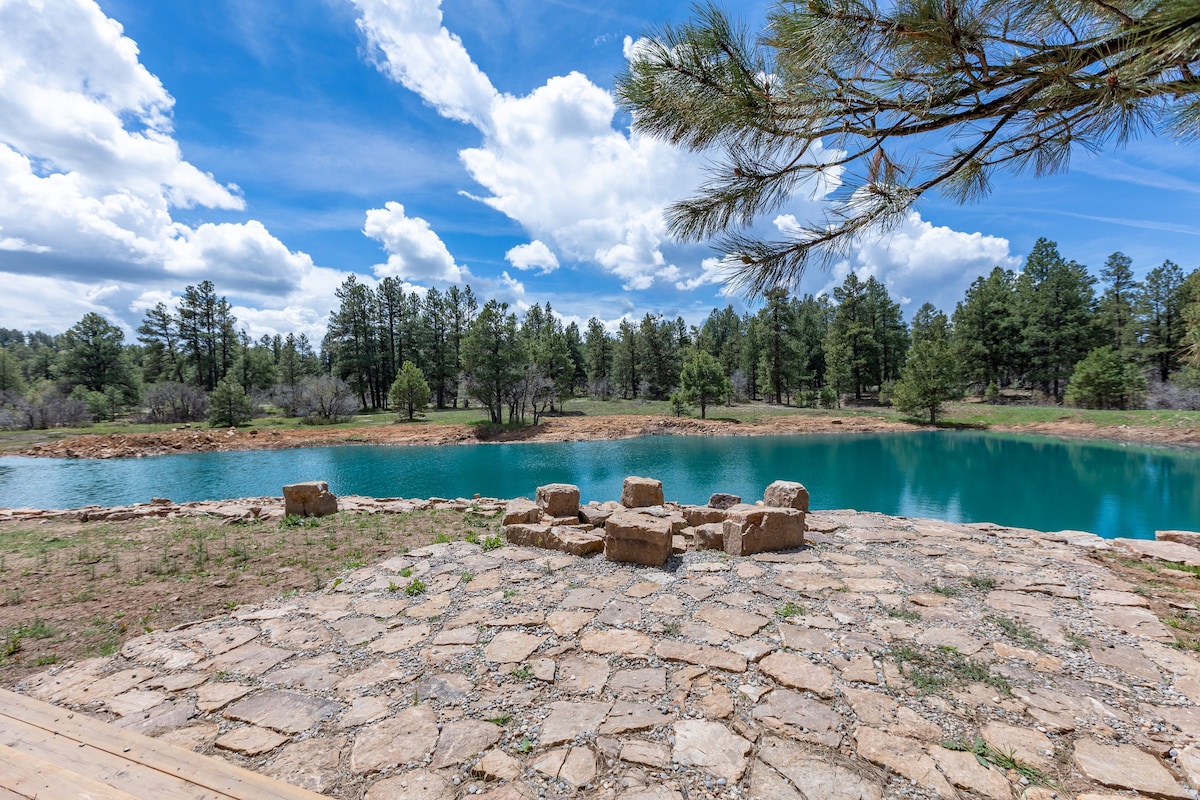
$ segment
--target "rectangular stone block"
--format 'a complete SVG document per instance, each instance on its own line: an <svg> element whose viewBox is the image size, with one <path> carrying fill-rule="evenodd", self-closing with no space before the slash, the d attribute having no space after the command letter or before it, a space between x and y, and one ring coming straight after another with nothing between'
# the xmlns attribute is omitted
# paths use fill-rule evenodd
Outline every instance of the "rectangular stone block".
<svg viewBox="0 0 1200 800"><path fill-rule="evenodd" d="M729 517L724 524L724 548L728 554L739 556L769 551L783 550L804 546L805 512L792 508L740 506L730 510Z"/></svg>
<svg viewBox="0 0 1200 800"><path fill-rule="evenodd" d="M669 521L642 514L623 512L611 516L605 524L605 555L608 560L652 566L664 565L672 552L672 528Z"/></svg>
<svg viewBox="0 0 1200 800"><path fill-rule="evenodd" d="M726 509L704 506L684 506L682 510L683 515L690 526L697 526L715 523L723 523L726 518Z"/></svg>
<svg viewBox="0 0 1200 800"><path fill-rule="evenodd" d="M519 546L544 547L543 542L549 539L550 525L523 523L502 525L501 532L508 543Z"/></svg>
<svg viewBox="0 0 1200 800"><path fill-rule="evenodd" d="M621 501L621 505L627 508L641 508L651 506L661 506L664 502L664 497L661 480L634 476L630 476L624 479Z"/></svg>
<svg viewBox="0 0 1200 800"><path fill-rule="evenodd" d="M694 528L693 540L696 550L724 550L724 522L699 525Z"/></svg>
<svg viewBox="0 0 1200 800"><path fill-rule="evenodd" d="M809 502L810 498L808 490L801 483L789 481L776 481L767 487L764 494L764 505L771 507L791 508L806 512L809 510Z"/></svg>
<svg viewBox="0 0 1200 800"><path fill-rule="evenodd" d="M621 504L614 501L608 501L601 503L593 501L580 507L579 518L595 527L602 527L609 517L616 512L623 510Z"/></svg>
<svg viewBox="0 0 1200 800"><path fill-rule="evenodd" d="M710 496L708 506L715 509L725 510L741 503L743 499L739 496L726 493L715 493Z"/></svg>
<svg viewBox="0 0 1200 800"><path fill-rule="evenodd" d="M537 487L535 498L536 503L543 508L548 516L555 517L577 517L579 512L579 505L580 491L578 486L564 483L557 483Z"/></svg>
<svg viewBox="0 0 1200 800"><path fill-rule="evenodd" d="M515 545L535 547L558 551L578 556L601 552L604 548L605 537L596 532L573 527L532 524L516 524L502 527L502 532L508 542Z"/></svg>
<svg viewBox="0 0 1200 800"><path fill-rule="evenodd" d="M327 482L323 481L314 481L293 484L284 486L282 490L286 515L307 516L318 517L336 513L338 509L337 497L329 492Z"/></svg>
<svg viewBox="0 0 1200 800"><path fill-rule="evenodd" d="M502 526L514 525L533 524L540 522L542 508L535 502L523 497L511 500L506 506L502 520Z"/></svg>

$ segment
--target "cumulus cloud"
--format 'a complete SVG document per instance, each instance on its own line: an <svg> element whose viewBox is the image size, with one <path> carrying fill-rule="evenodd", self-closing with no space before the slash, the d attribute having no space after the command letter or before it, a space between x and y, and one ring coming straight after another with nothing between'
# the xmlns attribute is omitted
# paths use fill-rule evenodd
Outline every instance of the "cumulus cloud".
<svg viewBox="0 0 1200 800"><path fill-rule="evenodd" d="M712 257L702 260L700 274L688 279L677 281L675 287L682 291L692 291L703 286L724 284L728 277L729 266L723 258Z"/></svg>
<svg viewBox="0 0 1200 800"><path fill-rule="evenodd" d="M611 94L578 72L555 77L523 97L499 93L471 60L460 40L441 26L440 0L411 0L401 11L380 0L353 0L361 13L359 25L371 46L387 60L377 63L383 72L414 91L446 117L471 122L483 136L480 146L463 150L459 155L470 176L487 191L478 199L515 220L533 236L570 260L596 264L621 279L627 289L647 289L663 276L667 258L663 251L671 246L662 213L667 204L694 189L702 174L702 158L656 140L616 129L616 104Z"/></svg>
<svg viewBox="0 0 1200 800"><path fill-rule="evenodd" d="M838 265L832 272L832 279L821 291L828 292L841 283L851 270L862 278L873 277L885 284L894 300L909 307L909 314L922 303L930 302L949 314L974 279L988 273L995 267L1018 269L1022 259L1010 253L1010 242L1006 238L957 231L945 226L936 226L924 220L918 212L911 212L903 223L888 235L870 242L857 242L849 260Z"/></svg>
<svg viewBox="0 0 1200 800"><path fill-rule="evenodd" d="M505 254L505 258L517 269L524 270L539 269L543 275L552 272L559 267L559 261L549 247L539 240L535 240L529 243L518 245L512 248Z"/></svg>
<svg viewBox="0 0 1200 800"><path fill-rule="evenodd" d="M0 3L0 186L0 267L10 285L60 299L44 317L31 317L28 306L12 317L61 331L89 310L127 322L179 286L209 278L222 293L282 309L303 295L298 287L323 272L327 281L341 274L316 267L308 255L290 250L256 220L189 226L174 219L173 210L200 207L232 211L245 209L238 187L224 184L184 158L173 131L172 112L175 101L163 84L140 63L138 46L91 0L9 0ZM13 309L11 295L0 302ZM328 313L310 306L312 315Z"/></svg>
<svg viewBox="0 0 1200 800"><path fill-rule="evenodd" d="M424 218L407 216L403 204L388 201L383 209L372 209L367 212L363 233L381 243L388 254L387 262L373 268L378 277L394 276L408 281L422 281L444 283L462 282L464 274L442 240Z"/></svg>

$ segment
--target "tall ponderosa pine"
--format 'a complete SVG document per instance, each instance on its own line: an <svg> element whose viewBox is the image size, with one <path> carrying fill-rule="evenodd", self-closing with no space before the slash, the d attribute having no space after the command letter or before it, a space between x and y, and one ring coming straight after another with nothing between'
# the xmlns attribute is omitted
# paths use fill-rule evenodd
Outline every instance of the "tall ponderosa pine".
<svg viewBox="0 0 1200 800"><path fill-rule="evenodd" d="M508 305L492 299L487 302L467 327L462 347L462 367L470 395L488 408L491 422L498 424L503 422L503 411L516 384L523 378L527 357L518 334L516 315L508 312Z"/></svg>
<svg viewBox="0 0 1200 800"><path fill-rule="evenodd" d="M1143 358L1155 371L1159 380L1166 381L1172 373L1179 368L1182 346L1186 328L1183 312L1184 300L1184 276L1180 266L1168 260L1148 273L1137 299L1137 310L1141 332Z"/></svg>
<svg viewBox="0 0 1200 800"><path fill-rule="evenodd" d="M1021 330L1016 310L1016 276L1010 271L995 267L988 276L977 278L970 286L954 311L952 343L961 367L963 379L981 390L993 383L998 387L1010 385L1018 376L1020 366Z"/></svg>
<svg viewBox="0 0 1200 800"><path fill-rule="evenodd" d="M1099 302L1099 324L1104 332L1108 344L1114 351L1127 357L1132 356L1137 343L1137 331L1134 322L1134 301L1140 285L1133 279L1132 260L1121 252L1115 252L1109 256L1100 272L1100 279L1105 288Z"/></svg>
<svg viewBox="0 0 1200 800"><path fill-rule="evenodd" d="M674 204L667 213L672 234L697 241L716 237L735 279L754 292L796 282L808 262L835 263L860 235L901 222L921 195L932 190L961 203L986 196L994 172L1050 174L1065 168L1073 150L1121 143L1143 131L1188 140L1200 133L1200 9L1195 0L1157 0L1153 2L927 2L923 0L827 0L806 3L778 2L769 14L765 32L756 38L714 5L700 6L693 22L661 28L639 43L615 90L621 106L632 114L634 129L705 154L721 153L712 176L695 197ZM792 199L796 192L827 193L834 203L822 218L806 221L777 242L742 233Z"/></svg>

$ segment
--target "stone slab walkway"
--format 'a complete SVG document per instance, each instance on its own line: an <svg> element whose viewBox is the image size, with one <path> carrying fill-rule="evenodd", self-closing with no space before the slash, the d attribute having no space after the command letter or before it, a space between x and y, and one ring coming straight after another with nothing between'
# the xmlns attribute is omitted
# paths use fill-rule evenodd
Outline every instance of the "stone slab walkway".
<svg viewBox="0 0 1200 800"><path fill-rule="evenodd" d="M810 513L810 547L738 558L719 552L689 552L656 569L508 545L488 552L466 541L432 545L347 574L318 593L289 597L179 629L134 638L114 657L58 666L25 681L20 691L334 797L397 800L553 798L831 800L914 798L1193 798L1200 771L1200 660L1172 646L1173 638L1130 585L1086 556L1108 543L1086 534L1056 534L845 512Z"/></svg>

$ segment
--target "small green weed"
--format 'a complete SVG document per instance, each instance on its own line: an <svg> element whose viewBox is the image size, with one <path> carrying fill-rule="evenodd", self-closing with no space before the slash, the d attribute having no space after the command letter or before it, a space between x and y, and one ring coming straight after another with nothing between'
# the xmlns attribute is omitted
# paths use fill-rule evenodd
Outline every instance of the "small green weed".
<svg viewBox="0 0 1200 800"><path fill-rule="evenodd" d="M805 614L805 608L788 601L784 605L777 609L777 613L781 618L788 619L794 616Z"/></svg>
<svg viewBox="0 0 1200 800"><path fill-rule="evenodd" d="M523 664L513 670L511 674L519 680L524 681L528 681L534 677L533 668L528 664Z"/></svg>
<svg viewBox="0 0 1200 800"><path fill-rule="evenodd" d="M983 683L996 689L1006 696L1012 696L1011 688L1004 678L992 674L987 665L968 658L953 648L943 647L931 649L920 649L906 644L892 649L891 654L896 661L903 675L911 682L918 693L924 695L945 692L971 682Z"/></svg>
<svg viewBox="0 0 1200 800"><path fill-rule="evenodd" d="M483 541L481 546L484 551L490 551L499 548L503 546L503 540L498 535L488 535Z"/></svg>
<svg viewBox="0 0 1200 800"><path fill-rule="evenodd" d="M444 532L440 532L433 538L433 543L437 544L448 543L453 541L452 537L448 534Z"/></svg>
<svg viewBox="0 0 1200 800"><path fill-rule="evenodd" d="M962 740L948 740L941 743L942 747L950 750L971 753L982 766L995 768L1004 773L1013 770L1029 784L1047 786L1053 785L1046 773L1033 766L1018 760L1011 751L1003 751L993 747L977 737L972 743Z"/></svg>
<svg viewBox="0 0 1200 800"><path fill-rule="evenodd" d="M915 622L922 619L921 614L914 609L898 606L885 608L888 616L910 622Z"/></svg>
<svg viewBox="0 0 1200 800"><path fill-rule="evenodd" d="M465 583L469 583L474 578L474 574L468 570L464 570L464 571L460 573L460 579Z"/></svg>
<svg viewBox="0 0 1200 800"><path fill-rule="evenodd" d="M294 514L285 516L280 522L278 526L282 529L309 528L315 528L320 526L320 520L316 517L307 517Z"/></svg>
<svg viewBox="0 0 1200 800"><path fill-rule="evenodd" d="M399 575L403 577L411 577L413 573L412 567L405 567L399 571Z"/></svg>
<svg viewBox="0 0 1200 800"><path fill-rule="evenodd" d="M414 578L404 589L405 593L410 596L414 596L422 594L427 590L427 586L423 581L418 578Z"/></svg>
<svg viewBox="0 0 1200 800"><path fill-rule="evenodd" d="M966 580L973 588L980 592L989 591L996 587L997 582L994 578L981 576L969 576Z"/></svg>
<svg viewBox="0 0 1200 800"><path fill-rule="evenodd" d="M928 584L927 589L931 592L949 598L954 598L961 595L961 590L957 587L950 585Z"/></svg>
<svg viewBox="0 0 1200 800"><path fill-rule="evenodd" d="M533 748L533 744L528 736L523 736L521 741L516 749L520 753L524 754L530 752Z"/></svg>
<svg viewBox="0 0 1200 800"><path fill-rule="evenodd" d="M487 721L502 727L508 724L513 718L513 714L505 713L492 718L488 718Z"/></svg>
<svg viewBox="0 0 1200 800"><path fill-rule="evenodd" d="M1020 622L999 616L991 616L986 619L999 627L1010 639L1027 648L1043 652L1047 651L1047 642L1036 631Z"/></svg>

